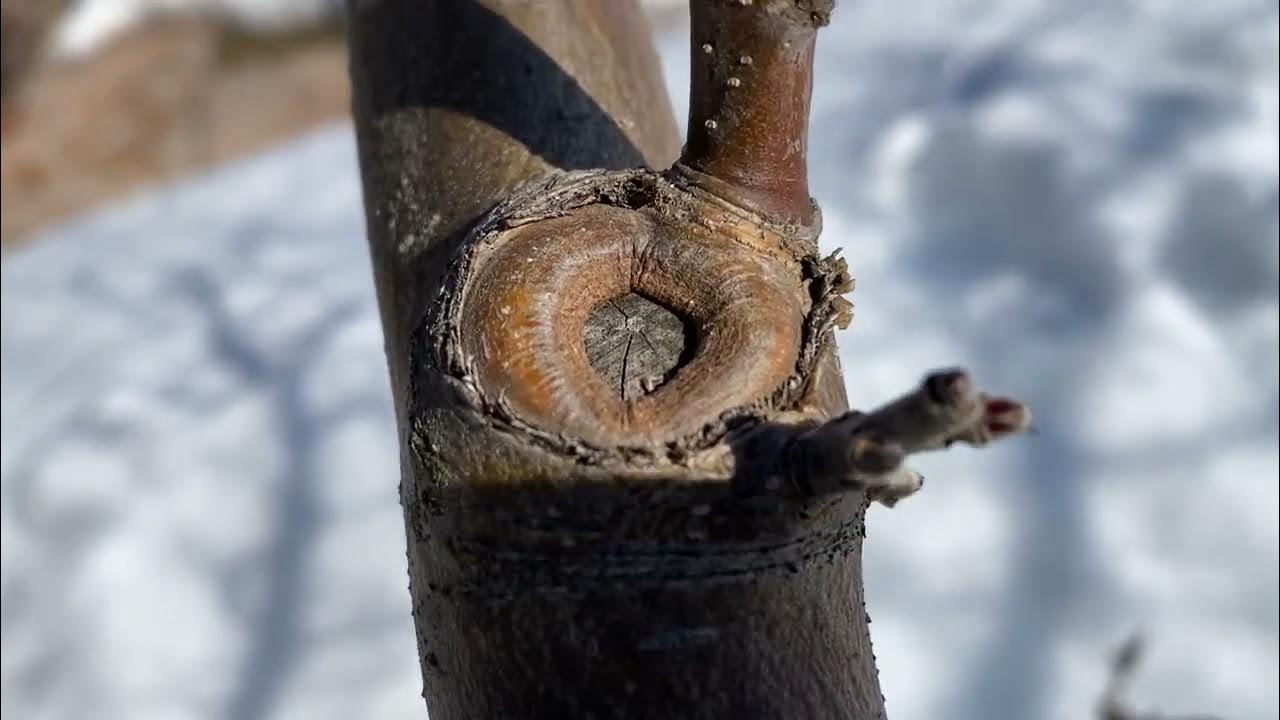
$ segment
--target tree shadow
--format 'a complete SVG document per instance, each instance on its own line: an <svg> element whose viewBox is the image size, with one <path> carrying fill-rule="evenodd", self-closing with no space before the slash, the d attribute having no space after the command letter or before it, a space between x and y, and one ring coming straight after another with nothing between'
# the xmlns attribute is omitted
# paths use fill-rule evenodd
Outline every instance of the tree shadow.
<svg viewBox="0 0 1280 720"><path fill-rule="evenodd" d="M1129 293L1124 276L1108 249L1115 241L1097 220L1091 198L1080 189L1063 155L1051 146L988 140L963 122L944 129L924 151L911 179L911 199L918 221L903 252L909 268L942 306L946 298L973 296L1000 274L1025 278L1035 300L1001 308L998 324L955 317L957 338L964 342L977 372L998 377L1022 377L1020 395L1039 415L1040 435L1023 441L1016 483L1002 489L1018 540L1010 551L1011 576L992 614L1001 621L984 642L970 671L957 680L958 694L948 704L957 717L1040 717L1053 675L1054 651L1084 613L1113 592L1099 570L1086 515L1086 490L1091 458L1065 419L1088 369L1072 365L1080 347L1102 342ZM1062 351L1040 359L1039 351L1052 346ZM1028 350L1016 354L1015 342Z"/></svg>
<svg viewBox="0 0 1280 720"><path fill-rule="evenodd" d="M644 166L644 156L612 118L575 79L507 19L472 0L449 2L351 2L350 52L364 65L356 91L358 104L365 104L376 117L403 110L438 108L474 118L506 133L552 165L565 169L620 168ZM378 42L377 52L361 52L365 43Z"/></svg>
<svg viewBox="0 0 1280 720"><path fill-rule="evenodd" d="M276 510L275 536L263 555L250 561L255 567L223 575L235 586L256 578L264 585L263 600L247 625L250 642L227 704L226 717L236 720L253 720L269 717L285 683L292 673L301 648L308 559L311 548L315 545L322 520L316 480L319 443L325 435L321 419L306 408L303 387L303 371L332 333L360 311L360 303L352 299L334 306L291 345L282 362L273 362L247 342L228 313L219 287L198 271L180 273L176 283L203 315L213 354L221 363L269 398L285 454L274 505ZM233 596L242 593L244 588L227 587L223 593Z"/></svg>

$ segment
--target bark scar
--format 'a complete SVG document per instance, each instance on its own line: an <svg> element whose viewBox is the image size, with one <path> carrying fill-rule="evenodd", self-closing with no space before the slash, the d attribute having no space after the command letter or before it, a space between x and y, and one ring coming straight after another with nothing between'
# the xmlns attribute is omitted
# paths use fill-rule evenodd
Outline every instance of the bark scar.
<svg viewBox="0 0 1280 720"><path fill-rule="evenodd" d="M686 464L694 454L714 448L731 433L765 423L780 413L797 410L805 402L820 358L831 346L833 329L849 324L851 305L840 296L853 288L847 265L838 256L820 257L816 252L820 218L816 215L812 226L779 226L681 185L664 174L648 170L565 172L525 185L475 223L447 270L445 285L419 327L410 351L426 355L409 366L448 376L468 387L465 396L479 401L471 409L495 425L527 437L546 448L594 465L643 460L650 464ZM666 436L617 443L594 441L550 429L536 417L525 417L494 387L487 387L478 379L477 358L464 348L462 321L467 285L507 231L546 219L564 216L592 204L632 209L635 202L676 227L691 226L690 232L710 232L742 247L742 254L758 254L763 263L792 268L799 293L806 291L795 363L776 385L745 404L738 401L717 413L714 407L696 427ZM626 350L626 376L618 385L623 396L638 380L641 393L660 384L646 368L637 369L637 354L648 350L652 342L642 331L639 344L632 337ZM619 397L610 387L610 398Z"/></svg>

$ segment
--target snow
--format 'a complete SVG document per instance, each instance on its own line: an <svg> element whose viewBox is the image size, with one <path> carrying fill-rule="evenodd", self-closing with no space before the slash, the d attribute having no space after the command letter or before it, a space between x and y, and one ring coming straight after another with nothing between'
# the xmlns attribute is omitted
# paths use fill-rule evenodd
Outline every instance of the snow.
<svg viewBox="0 0 1280 720"><path fill-rule="evenodd" d="M1103 684L1108 653L1135 628L1153 641L1133 692L1140 706L1250 720L1280 716L1280 447L1280 216L1277 6L1272 2L913 2L843 4L820 38L811 145L813 192L825 210L824 247L842 247L858 280L855 321L839 342L854 405L873 405L935 365L966 364L988 385L1031 400L1040 434L983 452L956 450L919 461L929 486L893 510L871 510L865 584L884 690L892 718L1087 718ZM2 263L0 519L4 716L28 718L409 718L423 715L406 583L393 421L366 251L351 130L335 125L248 161L148 193L62 227ZM688 34L680 28L658 38L679 117L684 118Z"/></svg>

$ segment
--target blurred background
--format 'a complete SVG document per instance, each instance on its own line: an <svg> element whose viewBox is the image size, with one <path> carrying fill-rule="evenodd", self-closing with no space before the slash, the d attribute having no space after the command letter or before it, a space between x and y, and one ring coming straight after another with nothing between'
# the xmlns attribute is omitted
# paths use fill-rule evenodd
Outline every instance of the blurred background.
<svg viewBox="0 0 1280 720"><path fill-rule="evenodd" d="M865 554L868 606L888 709L894 720L1089 718L1104 687L1110 653L1135 629L1149 640L1130 698L1139 707L1251 720L1280 717L1280 193L1279 11L1275 0L973 0L842 1L819 42L811 138L813 191L825 214L824 249L842 248L857 279L855 322L839 339L851 401L866 408L910 386L929 367L968 365L985 385L1030 400L1041 432L979 453L961 449L919 461L929 487L893 510L871 509ZM3 716L7 719L417 718L423 714L406 579L394 427L366 248L337 2L325 0L3 0L0 388L0 528ZM687 109L688 24L681 0L646 1L679 119Z"/></svg>

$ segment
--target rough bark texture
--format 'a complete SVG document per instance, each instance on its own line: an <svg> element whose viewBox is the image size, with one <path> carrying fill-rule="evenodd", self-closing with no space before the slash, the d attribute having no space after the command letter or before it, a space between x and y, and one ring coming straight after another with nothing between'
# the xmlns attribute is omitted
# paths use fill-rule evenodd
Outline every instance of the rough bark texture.
<svg viewBox="0 0 1280 720"><path fill-rule="evenodd" d="M831 7L797 0L715 5L694 24L694 49L713 31L721 44L755 43L761 77L786 88L789 62L804 109L778 128L783 144L800 142L800 160L763 185L752 185L751 162L778 163L764 141L768 117L743 104L741 125L726 124L723 150L734 151L738 128L757 149L735 154L686 152L684 167L658 173L676 157L674 125L642 17L629 3L351 0L350 40L354 103L370 241L401 438L410 581L427 704L432 718L872 718L884 715L862 600L860 557L865 497L855 490L812 500L788 489L785 457L794 435L846 409L830 329L848 320L844 263L815 254L819 219L801 182L812 38ZM639 309L627 330L654 345L633 390L626 387L630 351L605 353L610 306ZM807 41L798 61L781 44Z"/></svg>

